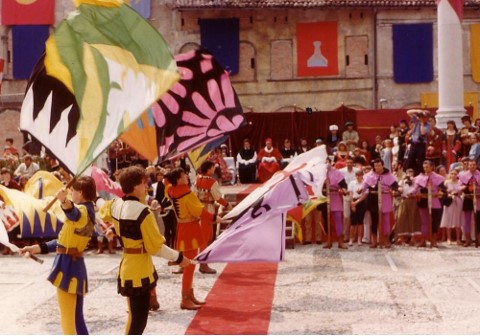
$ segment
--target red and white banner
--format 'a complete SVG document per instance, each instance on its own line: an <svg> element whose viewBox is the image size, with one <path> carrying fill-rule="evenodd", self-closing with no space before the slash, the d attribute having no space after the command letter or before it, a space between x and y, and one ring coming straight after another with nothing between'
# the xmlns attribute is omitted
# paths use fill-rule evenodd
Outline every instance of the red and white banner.
<svg viewBox="0 0 480 336"><path fill-rule="evenodd" d="M339 74L338 63L338 43L337 39L338 33L337 22L315 22L311 23L300 23L296 25L297 33L297 73L298 77L315 76L334 76Z"/></svg>

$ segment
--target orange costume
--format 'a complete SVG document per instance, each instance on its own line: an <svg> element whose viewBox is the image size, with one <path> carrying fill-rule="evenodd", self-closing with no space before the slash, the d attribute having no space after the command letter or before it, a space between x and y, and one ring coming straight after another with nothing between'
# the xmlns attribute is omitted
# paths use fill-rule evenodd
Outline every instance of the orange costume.
<svg viewBox="0 0 480 336"><path fill-rule="evenodd" d="M183 252L186 257L192 259L198 254L198 249L204 248L208 242L204 234L203 226L211 226L213 215L207 211L198 198L196 194L191 191L189 186L185 185L168 185L166 192L168 196L172 201L174 212L177 218L177 230L176 249ZM195 265L190 265L184 269L182 280L182 292L185 293L192 289Z"/></svg>
<svg viewBox="0 0 480 336"><path fill-rule="evenodd" d="M217 202L223 206L227 208L228 203L222 196L218 182L213 177L204 175L198 175L196 181L197 194L200 201L210 213L216 215L217 211L216 212L215 202ZM202 229L204 233L204 237L207 239L207 243L211 241L213 237L213 225L202 225Z"/></svg>

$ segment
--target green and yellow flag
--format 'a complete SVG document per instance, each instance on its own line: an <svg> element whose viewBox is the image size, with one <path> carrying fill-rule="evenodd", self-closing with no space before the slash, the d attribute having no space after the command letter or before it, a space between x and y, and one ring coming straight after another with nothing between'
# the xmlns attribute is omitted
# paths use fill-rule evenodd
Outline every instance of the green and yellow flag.
<svg viewBox="0 0 480 336"><path fill-rule="evenodd" d="M51 152L70 173L79 175L129 126L170 88L179 78L176 64L163 38L156 29L138 13L120 0L74 0L76 8L55 30L47 41L45 54L36 66L28 84L26 95L21 109L20 128L30 134Z"/></svg>

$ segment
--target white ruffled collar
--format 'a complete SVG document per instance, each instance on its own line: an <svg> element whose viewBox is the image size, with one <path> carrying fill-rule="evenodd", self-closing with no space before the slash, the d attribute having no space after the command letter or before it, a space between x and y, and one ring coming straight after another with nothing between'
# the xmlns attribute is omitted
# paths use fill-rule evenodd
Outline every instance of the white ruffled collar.
<svg viewBox="0 0 480 336"><path fill-rule="evenodd" d="M274 149L273 146L269 149L265 146L264 149L267 153L272 153L273 149Z"/></svg>

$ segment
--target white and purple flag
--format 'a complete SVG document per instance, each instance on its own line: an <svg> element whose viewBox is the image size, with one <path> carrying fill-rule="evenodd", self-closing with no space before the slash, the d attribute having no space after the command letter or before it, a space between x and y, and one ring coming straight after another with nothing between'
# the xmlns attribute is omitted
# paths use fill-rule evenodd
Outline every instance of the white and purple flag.
<svg viewBox="0 0 480 336"><path fill-rule="evenodd" d="M210 245L195 258L201 263L218 262L248 262L263 261L276 262L285 260L285 227L287 211L309 199L305 186L310 185L315 190L321 190L321 186L325 180L327 154L324 146L312 149L308 152L296 157L283 171L278 172L268 181L252 193L234 208L225 218L234 218L230 227L225 231Z"/></svg>

